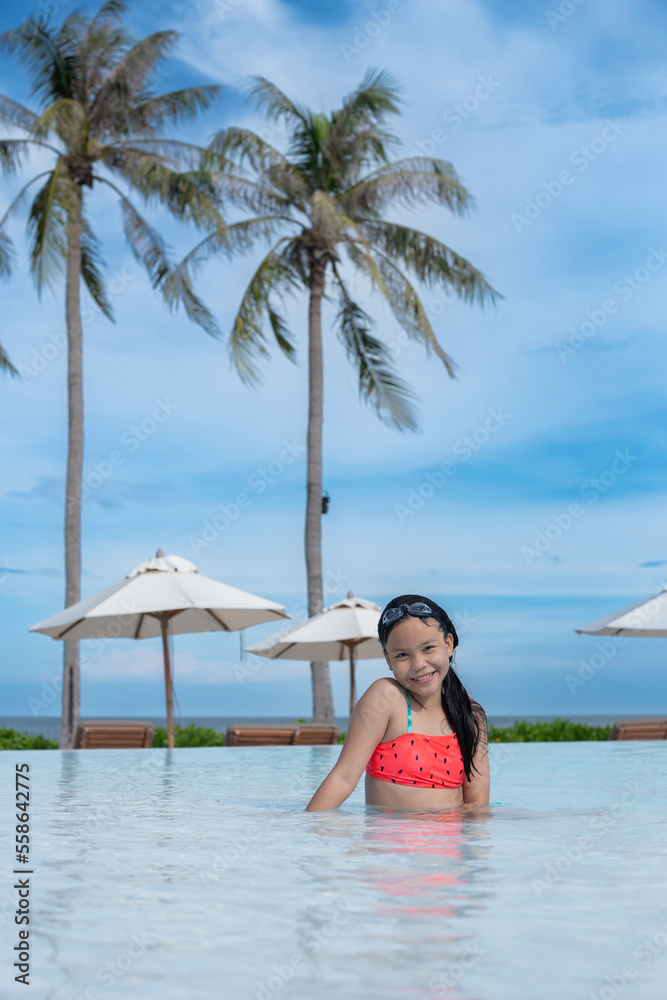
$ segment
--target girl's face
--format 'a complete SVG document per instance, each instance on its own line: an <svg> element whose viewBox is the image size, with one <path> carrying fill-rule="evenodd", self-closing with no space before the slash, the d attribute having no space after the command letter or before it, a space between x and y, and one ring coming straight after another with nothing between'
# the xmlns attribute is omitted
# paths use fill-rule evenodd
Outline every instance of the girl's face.
<svg viewBox="0 0 667 1000"><path fill-rule="evenodd" d="M449 668L449 662L453 653L453 638L451 634L444 635L440 625L435 618L420 618L406 614L391 631L386 642L385 658L396 679L411 692L426 697L438 691Z"/></svg>

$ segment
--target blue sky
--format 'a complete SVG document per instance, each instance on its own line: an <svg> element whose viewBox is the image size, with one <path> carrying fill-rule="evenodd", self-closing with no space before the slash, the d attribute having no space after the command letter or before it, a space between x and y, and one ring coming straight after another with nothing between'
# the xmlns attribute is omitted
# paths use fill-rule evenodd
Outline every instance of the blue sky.
<svg viewBox="0 0 667 1000"><path fill-rule="evenodd" d="M241 93L249 75L262 74L314 109L335 108L370 66L390 69L404 87L403 116L395 123L407 153L417 149L452 161L477 202L465 220L434 209L392 213L441 238L482 270L505 297L495 309L481 311L423 292L439 340L460 366L455 382L415 344L404 344L393 318L359 281L353 284L419 398L421 433L401 435L386 428L362 404L325 307L325 486L333 500L324 521L324 565L333 602L348 590L380 601L404 591L428 593L472 624L463 637L458 658L465 681L491 714L653 712L667 696L666 649L659 640L636 640L616 650L592 681L572 691L567 681L596 651L595 639L574 635L573 628L659 590L667 576L665 517L664 299L667 282L667 210L664 198L667 11L649 0L568 5L504 4L488 0L321 4L305 0L221 0L184 4L145 2L132 8L127 20L137 35L172 27L182 33L164 87L212 81L224 85L223 98L185 133L200 142L231 121L260 130L268 126ZM300 349L297 366L274 355L256 392L244 387L231 369L225 347L161 304L122 240L114 201L96 191L91 216L106 249L117 323L91 312L85 327L86 478L120 448L123 462L84 502L83 595L113 583L160 547L192 559L203 573L296 607L306 590L303 553L306 393L306 307L303 299L290 305L287 317ZM62 512L66 413L62 291L37 299L27 268L23 215L10 228L21 253L17 275L0 289L3 307L2 341L25 378L2 381L0 599L5 654L0 665L4 714L55 713L41 695L60 673L61 645L26 629L62 606ZM183 714L307 714L311 705L307 664L266 664L242 685L234 673L239 636L209 635L176 639L176 686ZM91 662L81 678L83 714L159 714L163 701L158 644L119 642ZM227 330L257 258L210 262L198 288ZM213 543L198 544L205 524L279 454L288 442L296 457ZM531 556L537 538L576 503L581 511L545 553ZM22 71L5 61L0 68L0 91L31 103ZM176 253L191 246L195 234L153 212ZM168 417L140 442L134 431L158 405ZM337 711L345 711L346 670L332 663ZM0 6L3 29L39 7ZM360 668L361 687L384 670L374 661ZM15 180L0 184L0 210L17 189ZM248 644L267 632L259 627L245 634ZM285 137L272 126L271 141L281 147Z"/></svg>

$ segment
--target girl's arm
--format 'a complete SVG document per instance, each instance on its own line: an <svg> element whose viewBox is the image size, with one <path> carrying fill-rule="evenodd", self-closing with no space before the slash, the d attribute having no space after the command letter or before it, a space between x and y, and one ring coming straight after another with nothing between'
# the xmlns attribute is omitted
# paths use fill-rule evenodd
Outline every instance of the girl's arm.
<svg viewBox="0 0 667 1000"><path fill-rule="evenodd" d="M485 805L489 804L490 782L488 752L486 716L482 708L477 703L473 703L473 711L479 723L479 739L471 770L471 780L463 783L464 804L480 804Z"/></svg>
<svg viewBox="0 0 667 1000"><path fill-rule="evenodd" d="M306 811L314 811L334 809L340 806L354 790L375 748L382 740L387 728L391 706L396 701L396 690L389 679L382 678L373 682L354 707L349 723L344 744L337 762L319 787L306 807Z"/></svg>

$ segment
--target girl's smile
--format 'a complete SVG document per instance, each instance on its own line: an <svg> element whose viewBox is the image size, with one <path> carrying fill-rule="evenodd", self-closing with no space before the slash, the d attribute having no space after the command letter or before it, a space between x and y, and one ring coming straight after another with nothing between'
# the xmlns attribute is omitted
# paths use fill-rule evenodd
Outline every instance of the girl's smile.
<svg viewBox="0 0 667 1000"><path fill-rule="evenodd" d="M436 672L433 670L426 674L422 675L418 677L414 677L410 678L413 682L419 684L423 684L427 683L431 678L435 676Z"/></svg>

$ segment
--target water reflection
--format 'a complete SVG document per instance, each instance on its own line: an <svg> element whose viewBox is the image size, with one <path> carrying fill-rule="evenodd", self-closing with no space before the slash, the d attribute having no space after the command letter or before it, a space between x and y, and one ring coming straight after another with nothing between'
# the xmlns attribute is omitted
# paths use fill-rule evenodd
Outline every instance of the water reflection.
<svg viewBox="0 0 667 1000"><path fill-rule="evenodd" d="M464 806L458 809L433 812L413 812L368 808L361 814L330 812L308 815L310 835L319 842L319 849L302 857L302 866L308 873L311 887L317 887L297 909L296 924L300 955L308 956L316 946L327 953L329 969L344 957L345 948L355 955L357 979L354 983L340 981L339 988L351 996L365 982L365 998L401 996L435 998L444 994L464 1000L468 995L461 980L471 966L480 966L484 959L469 916L483 916L497 895L497 887L489 879L493 808ZM411 984L406 986L405 969L419 955ZM319 957L312 962L313 975L319 963Z"/></svg>

